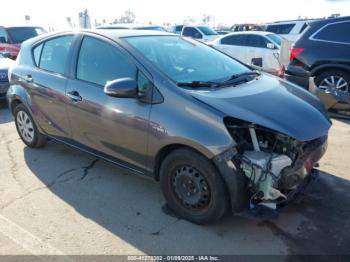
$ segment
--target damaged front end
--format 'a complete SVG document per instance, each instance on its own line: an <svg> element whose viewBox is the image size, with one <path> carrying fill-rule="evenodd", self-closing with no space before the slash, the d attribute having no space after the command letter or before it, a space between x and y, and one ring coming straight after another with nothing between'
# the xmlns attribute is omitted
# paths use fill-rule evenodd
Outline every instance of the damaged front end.
<svg viewBox="0 0 350 262"><path fill-rule="evenodd" d="M327 147L327 135L310 141L298 141L293 138L270 129L251 123L227 117L224 121L227 128L232 137L236 142L236 146L227 152L217 157L215 160L229 188L233 210L239 212L246 208L253 209L260 206L274 210L288 201L290 198L305 180L313 171L318 162L325 152Z"/></svg>

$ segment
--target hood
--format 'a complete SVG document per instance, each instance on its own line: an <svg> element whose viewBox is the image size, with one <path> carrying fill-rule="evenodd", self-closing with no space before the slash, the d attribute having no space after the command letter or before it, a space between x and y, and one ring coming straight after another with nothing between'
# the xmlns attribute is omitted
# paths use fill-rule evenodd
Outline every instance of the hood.
<svg viewBox="0 0 350 262"><path fill-rule="evenodd" d="M261 126L266 127L294 138L300 141L309 141L327 135L331 124L326 111L318 99L313 95L305 90L294 85L284 80L263 74L258 79L236 86L223 88L212 91L191 91L191 96L224 113L225 115L257 124Z"/></svg>

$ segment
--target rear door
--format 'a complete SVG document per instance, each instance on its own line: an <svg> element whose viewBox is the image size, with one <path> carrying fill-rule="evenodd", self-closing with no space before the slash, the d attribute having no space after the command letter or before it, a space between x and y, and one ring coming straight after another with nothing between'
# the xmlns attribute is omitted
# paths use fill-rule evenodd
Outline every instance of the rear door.
<svg viewBox="0 0 350 262"><path fill-rule="evenodd" d="M240 34L242 35L229 35L221 39L220 44L217 48L232 57L244 63L248 63L247 56L246 39L247 39L245 34Z"/></svg>
<svg viewBox="0 0 350 262"><path fill-rule="evenodd" d="M30 95L32 104L31 107L37 121L44 131L53 136L64 138L70 138L70 127L67 115L66 106L67 100L66 96L67 74L66 74L68 58L70 53L72 44L74 39L74 35L64 35L47 40L35 46L32 51L35 67L27 67L23 68L22 75L24 79L24 84L27 88Z"/></svg>
<svg viewBox="0 0 350 262"><path fill-rule="evenodd" d="M81 45L80 50L77 51L76 68L73 79L69 80L67 91L67 96L71 96L71 100L68 106L68 113L72 128L73 139L82 147L87 147L114 159L120 163L127 162L138 168L143 169L146 163L149 117L151 105L143 102L136 98L120 98L108 96L104 92L104 85L109 81L121 78L129 77L137 80L139 84L139 88L143 87L144 92L150 90L152 85L145 73L139 70L129 55L122 49L113 42L103 38L97 38L94 36L84 36Z"/></svg>

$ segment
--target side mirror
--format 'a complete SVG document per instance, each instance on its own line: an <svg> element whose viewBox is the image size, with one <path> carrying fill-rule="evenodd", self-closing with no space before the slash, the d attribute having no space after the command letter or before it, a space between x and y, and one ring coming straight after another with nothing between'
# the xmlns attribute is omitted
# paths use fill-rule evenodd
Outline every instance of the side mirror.
<svg viewBox="0 0 350 262"><path fill-rule="evenodd" d="M104 88L104 93L108 95L113 97L128 98L134 98L138 97L138 84L134 79L130 78L121 78L116 80L108 81L106 84Z"/></svg>
<svg viewBox="0 0 350 262"><path fill-rule="evenodd" d="M202 37L202 35L201 34L197 32L194 37L194 38L199 39L203 38Z"/></svg>
<svg viewBox="0 0 350 262"><path fill-rule="evenodd" d="M275 45L272 43L267 43L267 48L270 49L275 49Z"/></svg>

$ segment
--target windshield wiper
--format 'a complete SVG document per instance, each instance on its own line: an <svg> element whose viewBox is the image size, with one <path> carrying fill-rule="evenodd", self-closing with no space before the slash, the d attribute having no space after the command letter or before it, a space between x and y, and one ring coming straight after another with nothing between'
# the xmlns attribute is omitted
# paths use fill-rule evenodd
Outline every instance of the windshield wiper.
<svg viewBox="0 0 350 262"><path fill-rule="evenodd" d="M235 74L231 76L222 83L228 82L232 80L240 79L240 78L248 76L260 76L260 73L259 72L254 70L255 71L246 71L242 73L236 74Z"/></svg>
<svg viewBox="0 0 350 262"><path fill-rule="evenodd" d="M219 85L220 83L209 81L193 81L191 82L179 82L178 81L177 86L182 87L215 87Z"/></svg>
<svg viewBox="0 0 350 262"><path fill-rule="evenodd" d="M179 82L178 81L177 86L182 87L191 87L195 88L204 87L219 87L228 85L247 80L247 77L252 76L258 76L261 74L257 71L248 71L241 73L232 75L227 79L222 82L206 81L201 81L183 82Z"/></svg>

